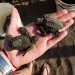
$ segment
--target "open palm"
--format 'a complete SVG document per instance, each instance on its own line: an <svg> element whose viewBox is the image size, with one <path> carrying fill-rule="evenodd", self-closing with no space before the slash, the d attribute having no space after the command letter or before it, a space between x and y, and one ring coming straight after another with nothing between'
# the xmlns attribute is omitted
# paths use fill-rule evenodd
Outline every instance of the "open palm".
<svg viewBox="0 0 75 75"><path fill-rule="evenodd" d="M67 10L63 9L65 10L62 10L58 12L51 14L49 15L56 18L64 22L65 22L66 26L61 30L60 29L61 35L58 37L54 37L54 35L52 33L48 36L40 36L40 37L37 43L35 43L32 49L26 53L25 54L24 56L21 55L25 52L19 50L15 50L9 51L7 49L8 41L7 40L7 36L6 36L5 41L4 49L6 52L10 61L17 67L21 65L26 64L34 60L46 52L46 51L57 43L64 38L67 34L67 33L66 29L73 24L73 19L71 19L75 17L75 14L72 12L68 13ZM7 31L6 35L7 35L9 35L9 34L13 36L14 37L20 35L22 35L18 32L18 28L19 28L17 24L19 23L17 23L18 21L18 15L19 17L18 12L16 9L17 8L12 8L12 11L10 24ZM30 32L31 36L35 35L37 35L35 34L40 35L40 32L37 31L38 28L36 24L34 22L30 24L25 26L26 29Z"/></svg>

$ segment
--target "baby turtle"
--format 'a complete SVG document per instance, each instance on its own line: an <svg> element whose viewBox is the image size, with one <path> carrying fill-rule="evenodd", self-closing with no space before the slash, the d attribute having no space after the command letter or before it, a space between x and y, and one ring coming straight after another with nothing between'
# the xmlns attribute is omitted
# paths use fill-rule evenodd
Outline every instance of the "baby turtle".
<svg viewBox="0 0 75 75"><path fill-rule="evenodd" d="M55 18L51 17L49 16L51 15L46 14L46 16L45 14L43 18L37 18L36 24L38 25L39 29L40 32L45 35L47 35L51 32L56 34L55 35L58 37L60 34L60 32L58 30L63 28L65 25L66 24L62 22Z"/></svg>
<svg viewBox="0 0 75 75"><path fill-rule="evenodd" d="M38 35L34 36L31 37L30 33L28 32L26 28L20 27L19 29L22 34L23 35L21 35L14 37L11 35L7 35L8 40L9 42L7 51L8 49L10 51L15 49L22 50L26 50L26 51L30 50L33 46L33 44L37 42L39 38L39 36ZM24 52L23 57L25 54Z"/></svg>

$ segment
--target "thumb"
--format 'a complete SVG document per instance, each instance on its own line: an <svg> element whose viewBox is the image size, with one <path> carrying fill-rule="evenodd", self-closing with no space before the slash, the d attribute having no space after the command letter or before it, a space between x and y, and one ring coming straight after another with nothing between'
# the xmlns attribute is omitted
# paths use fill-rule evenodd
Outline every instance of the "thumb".
<svg viewBox="0 0 75 75"><path fill-rule="evenodd" d="M17 9L13 7L11 11L10 24L10 26L16 26L18 21L18 13Z"/></svg>
<svg viewBox="0 0 75 75"><path fill-rule="evenodd" d="M10 34L15 36L18 32L17 30L18 28L18 19L19 15L17 9L13 7L11 11L10 23L7 31L7 34Z"/></svg>

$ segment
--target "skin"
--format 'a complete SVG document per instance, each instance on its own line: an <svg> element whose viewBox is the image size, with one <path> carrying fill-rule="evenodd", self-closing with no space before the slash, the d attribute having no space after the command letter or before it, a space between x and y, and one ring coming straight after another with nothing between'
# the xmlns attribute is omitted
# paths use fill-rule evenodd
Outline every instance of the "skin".
<svg viewBox="0 0 75 75"><path fill-rule="evenodd" d="M12 51L8 51L7 48L7 43L8 43L7 39L7 35L9 35L9 34L13 36L21 35L20 34L18 31L18 27L19 29L18 23L17 25L19 15L17 9L13 7L11 13L12 11L11 16L11 20L7 31L6 34L4 46L4 49L8 56L8 59L3 52L2 50L0 53L11 66L12 67L12 71L13 70L17 69L14 67L15 65L17 67L21 65L26 64L34 60L39 57L46 52L46 51L57 43L64 38L67 34L67 33L66 29L70 27L74 22L72 18L74 18L75 17L75 13L71 12L69 14L67 10L65 10L65 9L54 13L50 14L51 16L56 18L60 20L61 21L65 22L66 25L67 26L62 29L58 31L62 32L60 33L62 34L58 37L53 37L55 36L51 33L49 36L43 37L42 35L38 42L34 45L33 49L26 53L24 57L22 57L22 54L24 54L20 51L16 50ZM32 36L36 34L39 35L41 34L36 30L38 29L34 22L24 27L30 32L30 33ZM12 65L9 61L11 61L12 62L14 66L13 66ZM0 74L1 75L3 75L1 71ZM34 57L31 57L32 56Z"/></svg>
<svg viewBox="0 0 75 75"><path fill-rule="evenodd" d="M32 73L32 70L33 64L32 62L28 64L27 67L22 69L23 70L16 71L16 73L19 73L17 74L13 74L16 75L26 75L24 74L29 75L33 74ZM11 75L13 75L12 73Z"/></svg>
<svg viewBox="0 0 75 75"><path fill-rule="evenodd" d="M27 67L22 69L23 70L16 71L16 73L19 73L17 74L13 74L16 75L26 75L24 74L28 75L32 75L32 73L33 63L32 62L28 64ZM50 73L50 66L49 65L45 63L42 68L43 68L43 72L42 70L41 75L48 75ZM47 73L48 70L48 74ZM12 73L11 75L13 75Z"/></svg>
<svg viewBox="0 0 75 75"><path fill-rule="evenodd" d="M69 12L65 9L52 14L51 15L51 16L56 18L64 22L65 22L66 25L63 29L59 30L61 34L60 35L59 37L55 37L54 34L51 33L49 36L41 36L39 31L36 30L38 29L37 24L36 26L34 22L24 27L30 32L30 33L32 36L38 34L36 35L40 35L40 37L39 41L35 44L31 50L27 52L24 56L22 56L23 52L18 50L8 51L7 48L8 41L7 40L7 35L12 35L14 37L20 35L21 35L18 31L19 25L18 27L17 21L18 23L18 16L19 18L18 12L16 8L12 8L11 20L7 31L6 34L4 46L4 50L5 50L8 56L8 58L13 64L13 65L17 67L21 65L26 64L34 60L44 54L47 50L53 46L61 40L67 35L67 33L66 29L71 26L74 22L72 18L74 18L75 17L75 13L72 12L68 13Z"/></svg>

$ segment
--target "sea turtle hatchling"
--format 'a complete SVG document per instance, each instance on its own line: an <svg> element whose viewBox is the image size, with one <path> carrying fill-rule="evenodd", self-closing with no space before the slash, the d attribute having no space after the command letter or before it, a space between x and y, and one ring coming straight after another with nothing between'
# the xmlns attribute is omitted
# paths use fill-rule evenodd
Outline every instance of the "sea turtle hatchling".
<svg viewBox="0 0 75 75"><path fill-rule="evenodd" d="M14 37L11 35L7 35L8 41L9 41L8 46L7 48L9 49L6 49L10 51L15 49L20 50L26 50L26 51L30 50L33 46L33 44L37 42L39 40L39 36L38 35L34 36L31 37L30 33L28 32L26 28L20 27L19 29L22 34L23 35L21 35ZM23 55L24 57L25 52Z"/></svg>
<svg viewBox="0 0 75 75"><path fill-rule="evenodd" d="M63 28L65 25L65 23L60 21L57 19L49 16L49 14L46 14L46 16L45 14L43 18L37 18L36 24L38 25L39 29L40 32L45 35L47 35L51 32L56 34L55 35L58 37L60 34L60 32L58 30Z"/></svg>

